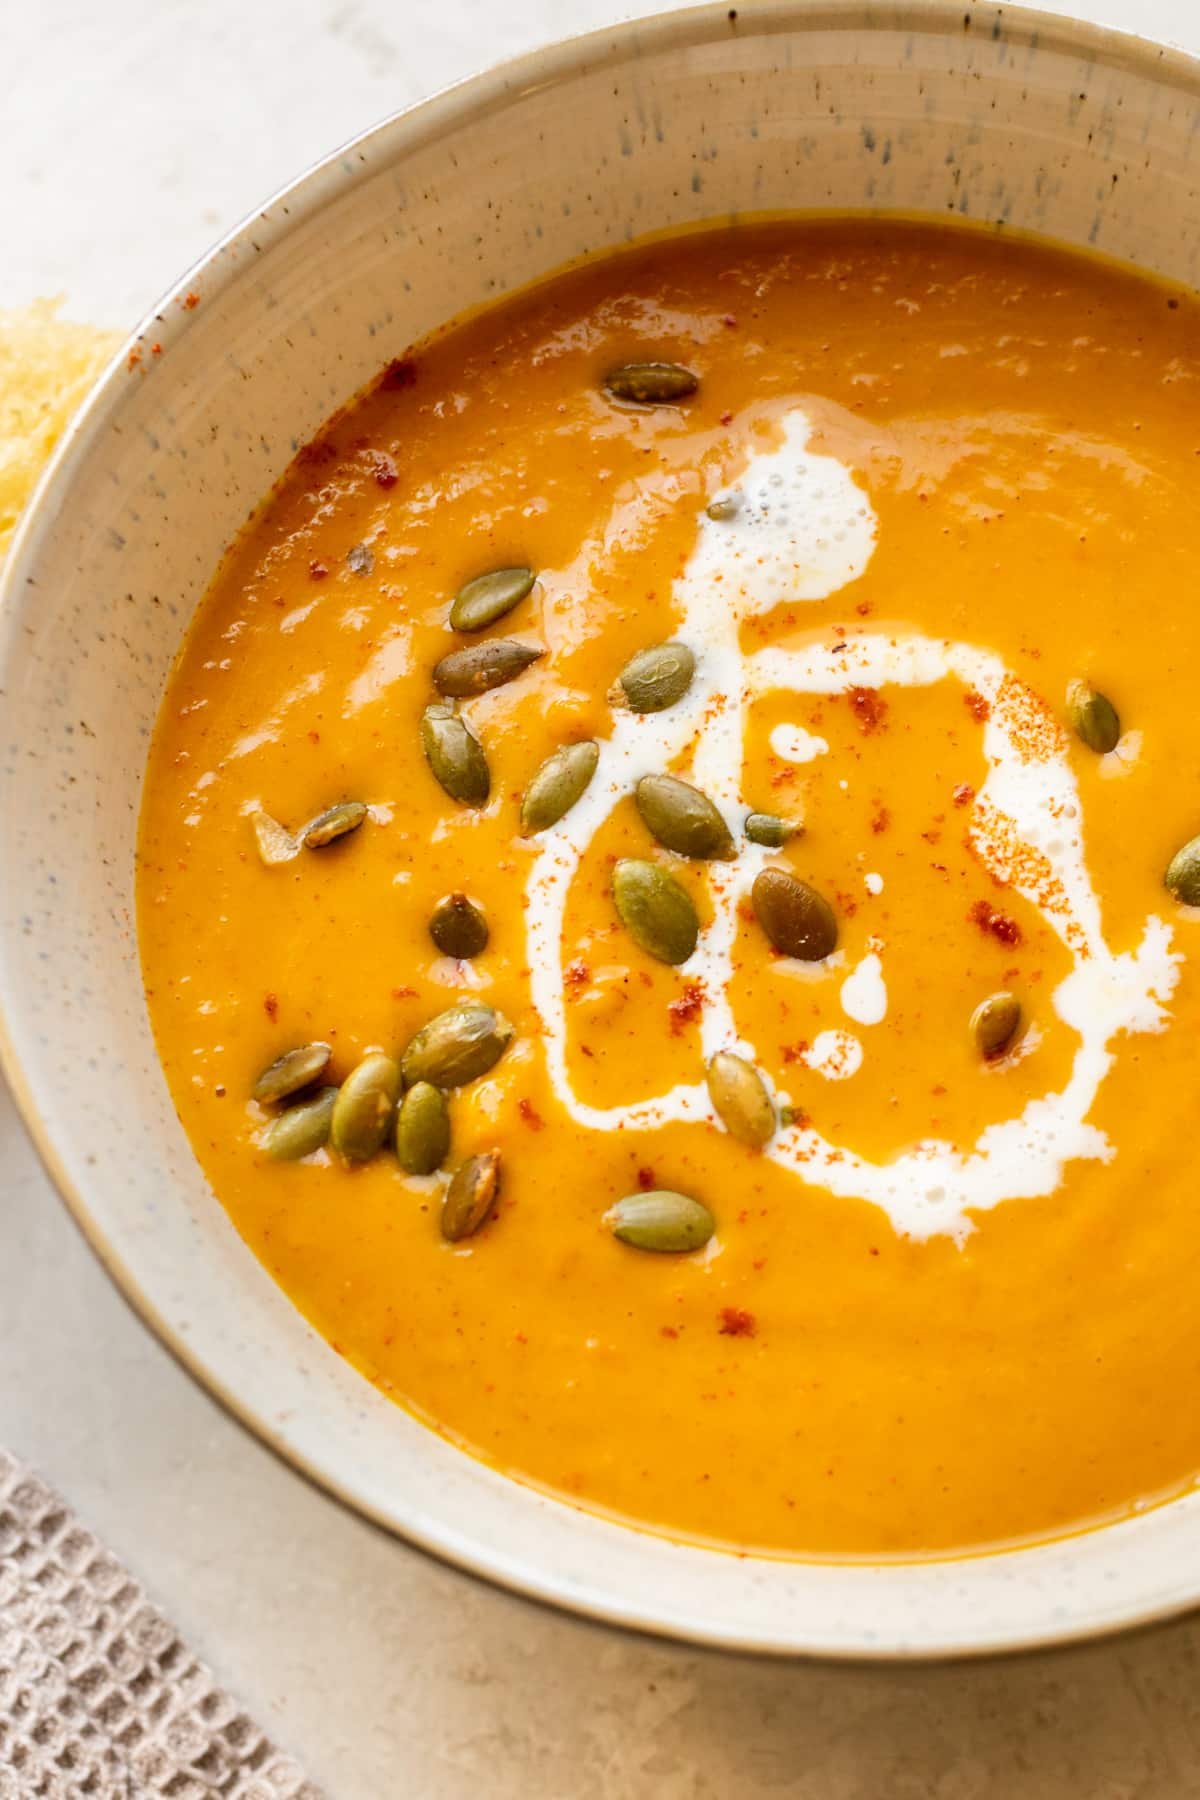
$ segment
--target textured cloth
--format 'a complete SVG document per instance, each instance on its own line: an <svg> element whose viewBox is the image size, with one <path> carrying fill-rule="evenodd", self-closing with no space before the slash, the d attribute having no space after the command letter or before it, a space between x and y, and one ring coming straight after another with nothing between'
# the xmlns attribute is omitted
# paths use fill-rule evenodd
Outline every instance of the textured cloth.
<svg viewBox="0 0 1200 1800"><path fill-rule="evenodd" d="M218 1685L122 1565L79 1523L49 1486L0 1449L0 1800L322 1800L320 1792Z"/></svg>

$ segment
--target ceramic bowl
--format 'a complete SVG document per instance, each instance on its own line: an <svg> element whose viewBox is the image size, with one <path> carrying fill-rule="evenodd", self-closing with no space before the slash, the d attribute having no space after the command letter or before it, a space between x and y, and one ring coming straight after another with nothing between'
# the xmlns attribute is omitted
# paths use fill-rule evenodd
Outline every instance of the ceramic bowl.
<svg viewBox="0 0 1200 1800"><path fill-rule="evenodd" d="M971 1559L888 1565L787 1563L675 1544L580 1512L488 1470L387 1402L316 1337L242 1244L207 1185L175 1116L149 1033L132 918L135 831L147 743L172 660L224 547L303 442L389 358L441 322L576 257L665 226L787 208L876 209L984 219L1096 248L1196 285L1200 274L1200 66L1177 53L1043 15L958 0L759 0L747 14L719 5L631 24L538 53L471 81L369 132L282 192L190 272L112 365L44 480L9 561L0 626L0 992L6 1073L53 1178L114 1279L180 1360L262 1438L349 1505L440 1556L525 1593L614 1622L725 1646L849 1657L953 1656L1072 1639L1180 1610L1200 1598L1200 1494L1070 1540Z"/></svg>

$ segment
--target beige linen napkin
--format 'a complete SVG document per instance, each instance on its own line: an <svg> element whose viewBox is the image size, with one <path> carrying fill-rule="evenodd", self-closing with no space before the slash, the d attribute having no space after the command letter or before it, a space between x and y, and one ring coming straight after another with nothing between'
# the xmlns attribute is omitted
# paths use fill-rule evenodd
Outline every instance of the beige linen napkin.
<svg viewBox="0 0 1200 1800"><path fill-rule="evenodd" d="M220 1687L124 1567L80 1523L51 1488L7 1452L0 1450L0 1800L323 1800L320 1792Z"/></svg>

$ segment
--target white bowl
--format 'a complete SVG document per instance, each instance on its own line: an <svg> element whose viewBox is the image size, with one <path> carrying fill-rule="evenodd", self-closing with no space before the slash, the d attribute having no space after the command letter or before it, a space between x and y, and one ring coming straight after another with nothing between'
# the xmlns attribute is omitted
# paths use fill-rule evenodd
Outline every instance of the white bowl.
<svg viewBox="0 0 1200 1800"><path fill-rule="evenodd" d="M538 53L469 82L373 130L283 191L186 277L139 334L140 361L122 351L59 452L13 548L0 618L0 996L5 1070L50 1172L115 1281L180 1360L262 1438L347 1503L440 1556L528 1594L608 1620L725 1646L848 1657L960 1655L1073 1639L1175 1612L1200 1599L1200 1495L1066 1541L983 1557L897 1565L789 1563L682 1546L587 1515L494 1474L388 1403L314 1334L243 1245L212 1194L177 1121L149 1032L132 917L135 833L146 746L174 653L225 546L304 440L387 360L441 321L579 255L667 225L763 210L876 208L986 218L1099 249L1200 286L1200 67L1180 54L1044 15L942 0L759 0L741 16L720 5L632 24Z"/></svg>

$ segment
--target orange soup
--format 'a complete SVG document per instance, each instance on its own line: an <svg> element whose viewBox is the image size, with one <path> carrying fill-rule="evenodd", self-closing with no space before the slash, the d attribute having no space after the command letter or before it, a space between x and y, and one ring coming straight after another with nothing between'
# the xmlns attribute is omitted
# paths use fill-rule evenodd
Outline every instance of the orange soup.
<svg viewBox="0 0 1200 1800"><path fill-rule="evenodd" d="M149 761L140 838L140 935L149 1008L178 1111L215 1191L248 1244L324 1337L383 1391L476 1456L570 1500L673 1535L786 1554L942 1554L1063 1532L1180 1492L1200 1468L1200 1231L1189 1159L1200 1043L1200 745L1194 689L1200 658L1200 310L1195 299L1098 261L964 228L846 220L748 226L655 242L569 271L405 350L303 453L225 558L174 668Z"/></svg>

